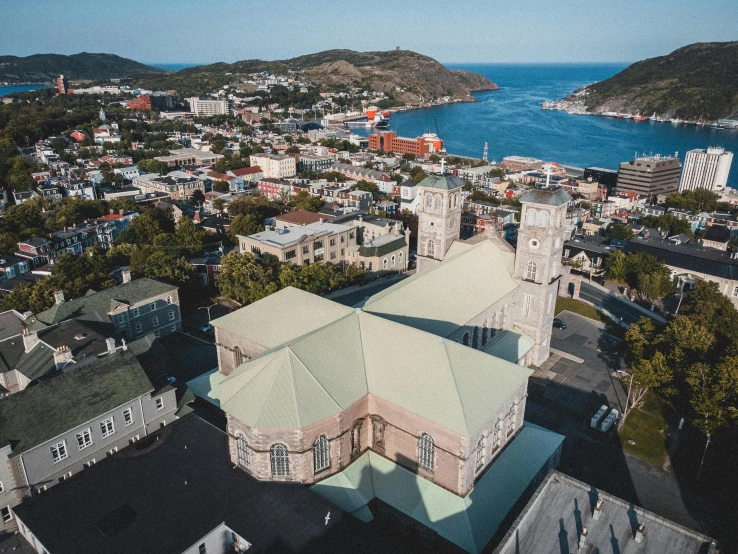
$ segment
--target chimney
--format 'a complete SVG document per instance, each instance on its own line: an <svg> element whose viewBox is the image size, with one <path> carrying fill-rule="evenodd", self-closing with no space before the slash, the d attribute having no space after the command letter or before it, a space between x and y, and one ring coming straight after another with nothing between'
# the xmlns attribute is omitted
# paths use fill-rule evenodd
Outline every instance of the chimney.
<svg viewBox="0 0 738 554"><path fill-rule="evenodd" d="M114 353L116 348L115 343L115 338L106 338L107 351L109 355L110 354Z"/></svg>
<svg viewBox="0 0 738 554"><path fill-rule="evenodd" d="M645 527L643 523L639 524L636 530L635 538L635 542L637 543L641 543L644 537Z"/></svg>
<svg viewBox="0 0 738 554"><path fill-rule="evenodd" d="M55 305L59 305L65 301L64 294L63 290L54 290Z"/></svg>
<svg viewBox="0 0 738 554"><path fill-rule="evenodd" d="M39 341L36 330L32 331L27 328L24 328L22 334L23 342L24 346L24 350L26 353L30 352Z"/></svg>
<svg viewBox="0 0 738 554"><path fill-rule="evenodd" d="M593 514L593 520L597 520L599 519L602 512L603 503L603 499L598 499Z"/></svg>
<svg viewBox="0 0 738 554"><path fill-rule="evenodd" d="M579 539L579 546L578 548L581 553L584 549L586 545L588 532L586 528L583 528L582 532Z"/></svg>
<svg viewBox="0 0 738 554"><path fill-rule="evenodd" d="M127 283L131 281L131 274L130 269L126 269L122 270L122 281L123 283Z"/></svg>
<svg viewBox="0 0 738 554"><path fill-rule="evenodd" d="M71 349L67 346L59 346L54 353L54 360L55 366L57 370L64 368L72 359L72 354Z"/></svg>

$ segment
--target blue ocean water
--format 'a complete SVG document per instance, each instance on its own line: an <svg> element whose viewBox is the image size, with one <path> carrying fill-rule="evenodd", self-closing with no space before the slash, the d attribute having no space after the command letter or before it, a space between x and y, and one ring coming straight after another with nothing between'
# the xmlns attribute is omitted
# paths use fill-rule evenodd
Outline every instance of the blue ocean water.
<svg viewBox="0 0 738 554"><path fill-rule="evenodd" d="M611 65L468 64L448 66L455 69L464 69L482 74L500 86L500 90L474 93L479 102L455 104L392 114L389 128L403 136L415 137L429 130L435 131L435 123L449 153L482 158L484 142L488 143L490 161L513 155L531 156L546 160L582 167L595 166L616 169L620 163L632 159L635 153L672 154L678 152L682 161L687 150L717 145L738 154L738 131L713 129L706 127L568 114L564 112L541 110L542 101L558 99L582 86L608 78L623 69L627 64ZM738 189L738 159L732 167L728 185Z"/></svg>
<svg viewBox="0 0 738 554"><path fill-rule="evenodd" d="M18 85L6 86L0 87L0 97L20 92L42 89L43 88L48 88L52 85L44 84L26 84L24 85Z"/></svg>
<svg viewBox="0 0 738 554"><path fill-rule="evenodd" d="M186 63L151 63L146 65L148 65L172 71L177 71L191 67L194 67L200 65L206 65L208 64Z"/></svg>

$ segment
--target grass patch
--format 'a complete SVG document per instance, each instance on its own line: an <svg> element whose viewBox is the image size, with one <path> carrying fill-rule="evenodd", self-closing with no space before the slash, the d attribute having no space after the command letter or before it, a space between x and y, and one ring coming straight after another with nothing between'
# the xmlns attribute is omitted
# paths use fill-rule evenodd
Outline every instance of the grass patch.
<svg viewBox="0 0 738 554"><path fill-rule="evenodd" d="M569 311L596 321L607 324L612 321L611 320L598 311L596 308L580 300L562 297L557 297L555 309L555 315L558 315L562 311Z"/></svg>
<svg viewBox="0 0 738 554"><path fill-rule="evenodd" d="M623 426L618 432L622 449L649 462L658 467L662 467L666 459L667 449L665 433L666 427L666 413L671 407L653 391L648 391L641 406L630 411ZM632 445L627 440L631 440L636 443Z"/></svg>

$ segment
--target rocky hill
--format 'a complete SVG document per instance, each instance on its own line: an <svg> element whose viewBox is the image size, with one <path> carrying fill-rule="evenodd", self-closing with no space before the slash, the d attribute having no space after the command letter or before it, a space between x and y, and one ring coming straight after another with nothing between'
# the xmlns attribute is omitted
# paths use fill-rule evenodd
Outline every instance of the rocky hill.
<svg viewBox="0 0 738 554"><path fill-rule="evenodd" d="M161 79L153 79L150 85L158 84L158 88L176 89L178 84L189 78L202 80L205 75L210 76L213 82L217 82L219 76L228 73L235 75L267 71L276 74L299 73L326 89L350 86L359 86L391 94L399 101L412 103L447 96L457 99L472 100L471 92L481 90L496 90L498 86L481 75L459 70L450 70L432 58L409 51L397 50L382 52L359 52L348 50L331 50L284 60L271 61L257 60L244 60L231 64L221 63L185 69Z"/></svg>
<svg viewBox="0 0 738 554"><path fill-rule="evenodd" d="M0 56L0 82L17 83L41 83L53 81L62 73L71 80L100 80L114 78L124 78L147 74L165 74L165 70L153 67L125 58L111 54L83 53L73 55L39 54L25 57L7 56Z"/></svg>
<svg viewBox="0 0 738 554"><path fill-rule="evenodd" d="M728 117L738 117L738 42L698 43L683 47L667 55L637 62L609 79L587 86L570 96L584 101L589 111L597 113L609 111L636 113L649 116L653 113L670 117L711 120Z"/></svg>

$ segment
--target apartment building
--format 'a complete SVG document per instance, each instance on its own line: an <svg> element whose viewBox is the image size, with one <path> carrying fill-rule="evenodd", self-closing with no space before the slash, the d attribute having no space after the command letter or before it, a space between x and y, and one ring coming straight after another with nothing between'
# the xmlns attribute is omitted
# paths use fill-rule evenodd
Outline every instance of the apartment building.
<svg viewBox="0 0 738 554"><path fill-rule="evenodd" d="M382 150L386 152L393 152L396 154L412 154L419 157L423 157L431 153L440 152L443 150L443 141L436 135L432 133L427 133L417 138L398 137L396 133L392 131L378 131L374 134L368 136L368 148L372 150Z"/></svg>
<svg viewBox="0 0 738 554"><path fill-rule="evenodd" d="M650 199L655 196L677 192L681 170L681 163L677 157L655 155L655 156L640 157L628 162L621 163L619 167L616 189L617 192L635 192Z"/></svg>
<svg viewBox="0 0 738 554"><path fill-rule="evenodd" d="M186 99L186 100L190 107L191 112L200 117L207 117L217 115L225 115L229 114L229 106L227 100L206 99L196 97L192 97Z"/></svg>
<svg viewBox="0 0 738 554"><path fill-rule="evenodd" d="M733 157L733 153L719 147L710 147L706 149L694 149L687 152L679 185L679 193L688 190L704 189L714 192L722 192L726 188Z"/></svg>
<svg viewBox="0 0 738 554"><path fill-rule="evenodd" d="M502 166L504 170L511 173L515 173L523 171L540 170L543 168L543 161L532 157L514 156L508 156L504 158L503 157Z"/></svg>
<svg viewBox="0 0 738 554"><path fill-rule="evenodd" d="M257 166L261 168L265 178L282 179L296 176L297 166L294 157L283 155L256 154L250 156L250 166Z"/></svg>
<svg viewBox="0 0 738 554"><path fill-rule="evenodd" d="M0 516L0 530L7 531L16 528L12 508L27 497L42 494L48 488L68 479L99 461L172 421L176 407L175 391L171 386L156 391L134 354L130 350L119 349L85 365L77 364L61 375L3 399L0 403L0 434L5 440L0 450Z"/></svg>
<svg viewBox="0 0 738 554"><path fill-rule="evenodd" d="M192 196L196 190L200 190L204 195L205 189L205 183L202 178L179 171L175 171L165 175L161 176L157 174L145 174L133 179L133 186L139 188L143 194L155 193L159 192L168 194L171 199L178 200L185 200Z"/></svg>
<svg viewBox="0 0 738 554"><path fill-rule="evenodd" d="M192 148L183 148L176 150L171 150L169 156L159 156L154 158L165 163L170 167L191 166L212 166L225 155Z"/></svg>

